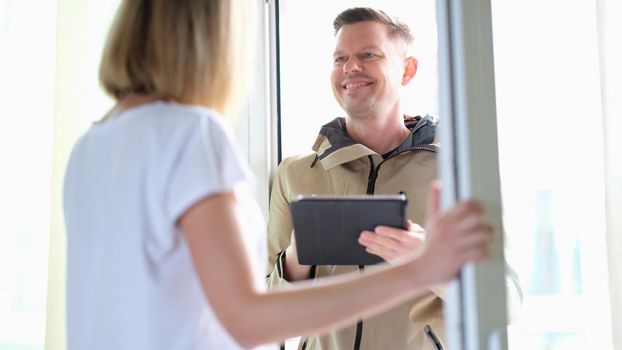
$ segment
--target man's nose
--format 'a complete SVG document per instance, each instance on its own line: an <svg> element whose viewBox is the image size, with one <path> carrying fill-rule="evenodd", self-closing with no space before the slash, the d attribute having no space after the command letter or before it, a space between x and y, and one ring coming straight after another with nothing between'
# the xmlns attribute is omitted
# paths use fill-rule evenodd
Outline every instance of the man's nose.
<svg viewBox="0 0 622 350"><path fill-rule="evenodd" d="M363 69L361 62L356 58L354 57L350 57L346 63L344 64L343 69L345 74L349 74L357 72L361 72Z"/></svg>

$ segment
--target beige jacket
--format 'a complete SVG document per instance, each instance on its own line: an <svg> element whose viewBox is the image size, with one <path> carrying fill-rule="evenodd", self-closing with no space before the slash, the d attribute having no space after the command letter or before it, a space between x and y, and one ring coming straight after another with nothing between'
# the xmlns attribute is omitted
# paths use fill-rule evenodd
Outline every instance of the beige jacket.
<svg viewBox="0 0 622 350"><path fill-rule="evenodd" d="M437 125L430 116L412 118L405 118L405 125L411 129L411 136L398 147L384 157L351 139L345 131L343 119L338 118L323 126L313 148L316 153L284 159L279 166L273 185L270 202L268 231L269 241L268 284L272 287L288 285L282 274L282 253L289 245L293 228L288 203L299 194L394 194L404 190L408 199L408 216L413 222L423 225L428 191L430 182L437 177L437 148L436 143ZM424 333L424 326L429 324L439 340L444 341L441 292L439 288L374 317L363 320L361 324L349 327L321 336L312 335L302 336L299 349L328 350L354 350L358 332L359 349L374 350L403 350L408 349L437 350L433 344ZM340 274L358 270L358 266L318 266L312 269L313 278ZM369 271L375 266L365 266Z"/></svg>
<svg viewBox="0 0 622 350"><path fill-rule="evenodd" d="M300 194L394 194L404 190L408 199L408 215L414 222L423 224L427 192L430 181L436 177L436 148L434 144L436 125L430 117L406 120L406 124L413 130L410 137L386 159L364 146L353 141L345 132L342 119L336 119L322 128L313 149L317 153L285 159L280 165L274 182L270 201L269 234L269 282L272 287L289 283L282 278L281 266L276 266L277 254L289 246L292 228L288 202ZM377 316L363 321L360 343L360 349L416 349L435 350L432 344L424 337L423 328L428 323L439 337L443 338L441 299L431 291L427 295L411 301ZM307 341L307 349L323 350L354 349L357 327L353 326L320 337L311 335ZM315 270L315 278L358 270L358 266L318 266ZM303 337L300 348L307 337ZM370 265L365 269L374 269Z"/></svg>

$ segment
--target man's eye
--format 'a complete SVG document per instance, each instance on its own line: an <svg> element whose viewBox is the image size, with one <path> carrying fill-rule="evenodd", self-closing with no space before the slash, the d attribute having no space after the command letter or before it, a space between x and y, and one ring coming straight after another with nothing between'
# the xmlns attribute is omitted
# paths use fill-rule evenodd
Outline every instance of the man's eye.
<svg viewBox="0 0 622 350"><path fill-rule="evenodd" d="M369 52L366 52L361 55L361 57L364 59L372 59L376 57L377 57L377 55L373 53Z"/></svg>
<svg viewBox="0 0 622 350"><path fill-rule="evenodd" d="M342 64L346 62L347 60L348 59L344 56L340 56L342 57L338 57L334 59L334 64Z"/></svg>

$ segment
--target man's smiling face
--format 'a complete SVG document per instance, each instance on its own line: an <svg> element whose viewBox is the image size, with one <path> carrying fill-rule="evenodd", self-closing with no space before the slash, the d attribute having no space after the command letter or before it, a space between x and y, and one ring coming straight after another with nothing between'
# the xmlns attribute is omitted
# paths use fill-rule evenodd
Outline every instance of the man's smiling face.
<svg viewBox="0 0 622 350"><path fill-rule="evenodd" d="M368 21L343 26L336 35L336 46L333 58L334 66L331 76L333 92L338 102L350 117L362 118L384 113L396 107L399 103L399 90L404 81L405 61L405 44L399 38L390 36L385 25L378 22Z"/></svg>

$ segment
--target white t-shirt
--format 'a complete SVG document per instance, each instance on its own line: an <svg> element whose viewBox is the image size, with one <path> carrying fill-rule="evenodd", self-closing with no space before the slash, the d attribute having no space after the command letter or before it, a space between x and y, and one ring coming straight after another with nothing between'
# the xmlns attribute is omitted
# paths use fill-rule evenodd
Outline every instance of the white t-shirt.
<svg viewBox="0 0 622 350"><path fill-rule="evenodd" d="M67 235L67 317L69 349L133 349L236 349L240 347L218 320L203 292L183 235L174 224L193 204L211 194L233 190L248 214L244 240L249 243L258 282L265 285L263 273L266 251L265 227L258 207L251 194L252 176L215 112L206 108L157 102L129 109L103 123L94 123L75 145L67 169L64 187L64 207Z"/></svg>

